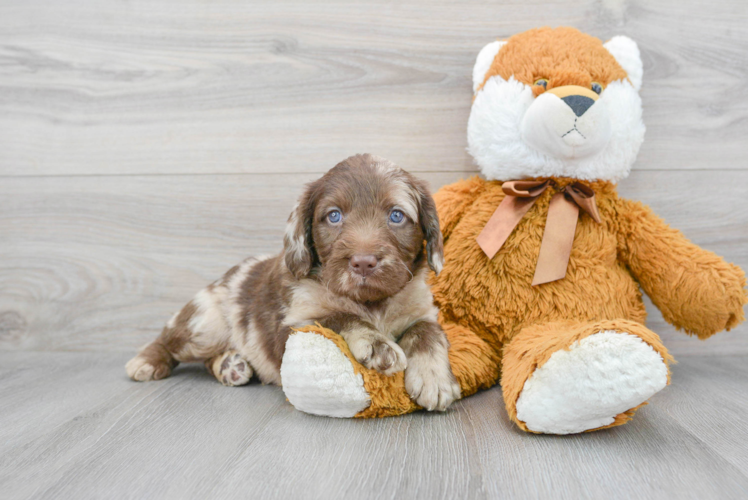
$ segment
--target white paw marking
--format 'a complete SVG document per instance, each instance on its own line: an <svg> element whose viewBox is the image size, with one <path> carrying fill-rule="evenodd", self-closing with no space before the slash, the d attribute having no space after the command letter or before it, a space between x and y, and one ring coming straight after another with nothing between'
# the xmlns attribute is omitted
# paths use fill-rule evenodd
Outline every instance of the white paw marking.
<svg viewBox="0 0 748 500"><path fill-rule="evenodd" d="M146 381L157 380L167 377L171 372L171 367L167 365L163 365L155 366L148 361L145 357L138 355L130 360L125 366L127 374L132 380L144 382Z"/></svg>
<svg viewBox="0 0 748 500"><path fill-rule="evenodd" d="M372 339L364 337L353 340L349 347L356 360L368 368L375 370L385 375L390 376L398 372L405 370L407 366L407 359L402 349L396 343L381 337L376 337Z"/></svg>
<svg viewBox="0 0 748 500"><path fill-rule="evenodd" d="M226 386L239 386L247 384L251 378L253 373L252 369L247 361L242 358L240 354L234 351L229 351L214 362L214 373L219 381Z"/></svg>
<svg viewBox="0 0 748 500"><path fill-rule="evenodd" d="M518 419L526 424L531 431L555 434L571 434L612 424L615 416L641 404L667 385L667 367L661 356L649 345L636 336L616 331L604 331L585 338L571 345L569 350L561 350L554 353L548 361L527 379L516 405Z"/></svg>
<svg viewBox="0 0 748 500"><path fill-rule="evenodd" d="M451 403L460 398L461 390L451 370L448 360L436 359L425 354L421 354L410 358L408 367L405 372L405 383L406 391L417 404L429 411L445 411Z"/></svg>

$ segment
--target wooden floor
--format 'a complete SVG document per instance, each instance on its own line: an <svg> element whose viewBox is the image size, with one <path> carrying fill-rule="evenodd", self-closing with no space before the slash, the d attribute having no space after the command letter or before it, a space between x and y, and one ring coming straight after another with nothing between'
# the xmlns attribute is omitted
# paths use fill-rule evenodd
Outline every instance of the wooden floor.
<svg viewBox="0 0 748 500"><path fill-rule="evenodd" d="M119 353L0 353L0 496L4 499L45 498L155 498L289 499L298 498L341 499L569 498L664 498L733 499L748 498L748 357L688 357L674 367L673 384L654 397L629 425L600 432L564 437L531 435L521 432L508 421L498 387L461 401L445 414L414 414L396 419L350 420L309 416L294 410L277 387L255 385L236 388L222 387L199 366L180 366L172 378L147 384L128 381L122 368L127 356Z"/></svg>
<svg viewBox="0 0 748 500"><path fill-rule="evenodd" d="M351 154L368 152L384 156L427 180L434 189L479 172L466 150L466 125L470 111L472 64L484 44L538 26L570 25L603 39L624 33L638 42L644 65L642 95L647 136L631 175L618 186L622 196L643 201L695 242L748 270L748 3L744 0L460 0L341 1L337 0L0 0L0 500L30 498L347 498L668 498L748 498L748 323L703 342L675 331L648 301L648 323L678 360L672 383L626 427L586 435L565 437L527 435L508 423L498 387L459 402L445 415L418 414L378 421L352 421L310 417L294 410L275 387L223 388L197 367L180 367L175 378L142 386L125 379L123 365L193 294L246 256L279 251L285 221L303 185Z"/></svg>

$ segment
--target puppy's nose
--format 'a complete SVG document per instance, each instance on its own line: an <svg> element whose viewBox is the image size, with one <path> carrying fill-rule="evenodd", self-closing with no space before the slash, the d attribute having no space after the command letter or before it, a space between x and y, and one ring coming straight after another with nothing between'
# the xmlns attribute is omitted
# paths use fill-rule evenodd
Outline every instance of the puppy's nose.
<svg viewBox="0 0 748 500"><path fill-rule="evenodd" d="M349 262L351 267L354 272L364 277L369 275L374 271L378 263L378 259L373 255L362 255L358 254L351 257Z"/></svg>
<svg viewBox="0 0 748 500"><path fill-rule="evenodd" d="M562 98L562 100L570 107L577 117L582 116L595 102L594 100L588 97L583 96L579 95L570 95Z"/></svg>

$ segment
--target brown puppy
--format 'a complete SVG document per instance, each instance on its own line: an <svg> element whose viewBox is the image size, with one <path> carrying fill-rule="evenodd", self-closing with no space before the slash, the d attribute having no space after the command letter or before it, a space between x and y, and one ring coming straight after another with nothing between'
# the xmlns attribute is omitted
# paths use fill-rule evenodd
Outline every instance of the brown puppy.
<svg viewBox="0 0 748 500"><path fill-rule="evenodd" d="M389 375L405 369L406 389L418 404L429 410L443 410L460 395L460 389L452 373L447 353L448 341L437 321L437 311L426 281L429 265L437 274L443 266L442 237L434 203L424 183L384 159L370 155L357 155L338 164L320 179L309 184L289 219L282 253L271 258L249 258L202 291L168 322L158 339L141 350L125 367L129 376L137 381L164 379L179 362L202 361L223 385L235 386L247 383L254 372L263 383L281 384L280 367L290 329L318 322L342 335L358 362Z"/></svg>

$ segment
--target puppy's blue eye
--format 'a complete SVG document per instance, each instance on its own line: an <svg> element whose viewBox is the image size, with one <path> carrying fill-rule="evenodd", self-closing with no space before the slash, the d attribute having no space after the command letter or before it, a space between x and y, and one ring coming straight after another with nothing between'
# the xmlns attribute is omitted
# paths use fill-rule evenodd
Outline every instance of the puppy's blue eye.
<svg viewBox="0 0 748 500"><path fill-rule="evenodd" d="M390 213L389 220L394 223L398 224L402 222L404 218L404 215L402 211L398 210L394 210Z"/></svg>
<svg viewBox="0 0 748 500"><path fill-rule="evenodd" d="M329 221L329 222L335 224L341 221L342 216L339 210L334 210L327 214L327 217Z"/></svg>
<svg viewBox="0 0 748 500"><path fill-rule="evenodd" d="M603 87L600 83L594 82L591 85L591 90L598 94L601 94Z"/></svg>

